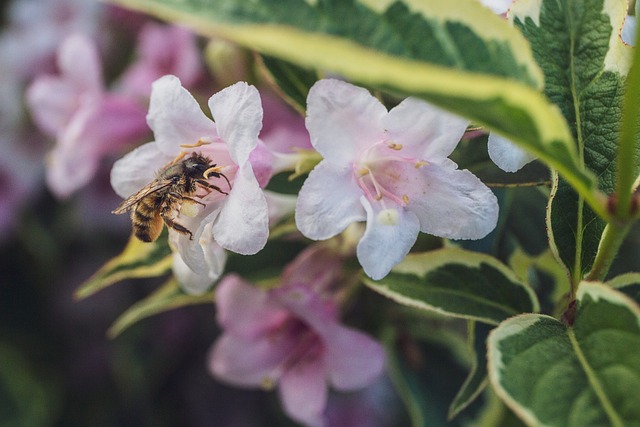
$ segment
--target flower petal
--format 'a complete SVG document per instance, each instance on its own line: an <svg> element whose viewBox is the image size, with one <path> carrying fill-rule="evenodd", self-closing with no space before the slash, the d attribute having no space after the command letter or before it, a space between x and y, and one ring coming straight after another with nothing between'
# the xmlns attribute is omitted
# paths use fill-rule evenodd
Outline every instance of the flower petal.
<svg viewBox="0 0 640 427"><path fill-rule="evenodd" d="M57 58L58 66L62 74L80 88L86 91L99 93L103 91L103 85L101 67L101 63L97 48L92 40L80 34L75 34L65 39L58 52ZM77 64L82 64L81 68Z"/></svg>
<svg viewBox="0 0 640 427"><path fill-rule="evenodd" d="M233 187L226 199L218 217L213 226L213 235L217 242L224 248L237 253L247 255L255 254L264 247L268 238L268 209L265 197L257 182L249 162L245 162L238 170L236 174Z"/></svg>
<svg viewBox="0 0 640 427"><path fill-rule="evenodd" d="M351 223L365 220L366 214L359 201L363 191L352 181L352 170L348 167L341 167L323 160L313 169L301 188L296 206L295 218L298 229L308 238L316 240L324 240L339 234Z"/></svg>
<svg viewBox="0 0 640 427"><path fill-rule="evenodd" d="M220 380L236 386L254 387L263 385L267 382L277 382L281 372L281 363L286 360L287 354L293 350L294 343L275 340L270 336L263 336L256 339L242 337L230 334L224 334L215 342L209 357L209 371Z"/></svg>
<svg viewBox="0 0 640 427"><path fill-rule="evenodd" d="M272 299L267 292L248 283L234 273L224 277L215 289L215 297L217 312L216 316L218 324L227 331L235 335L247 338L256 338L277 325L282 323L290 315L283 308L273 303Z"/></svg>
<svg viewBox="0 0 640 427"><path fill-rule="evenodd" d="M361 202L367 212L367 219L366 230L357 247L357 257L366 274L375 280L381 279L388 274L392 267L404 259L415 242L420 228L419 221L415 214L400 207L390 207L383 209L379 204L371 205L363 195Z"/></svg>
<svg viewBox="0 0 640 427"><path fill-rule="evenodd" d="M449 156L461 139L467 127L468 120L445 111L417 98L407 98L394 108L390 112L382 121L384 127L387 131L388 137L394 143L399 144L406 150L417 158L432 162L440 158Z"/></svg>
<svg viewBox="0 0 640 427"><path fill-rule="evenodd" d="M433 235L453 239L479 239L485 236L495 228L498 216L498 207L497 200L493 192L468 170L456 170L452 161L449 166L431 164L418 168L406 168L413 171L414 184L406 186L405 190L410 202L406 208L416 214L420 221L420 231Z"/></svg>
<svg viewBox="0 0 640 427"><path fill-rule="evenodd" d="M33 119L43 132L52 137L56 136L67 124L71 119L77 107L77 102L78 88L71 82L67 80L52 76L42 76L37 78L29 87L26 93L26 97Z"/></svg>
<svg viewBox="0 0 640 427"><path fill-rule="evenodd" d="M337 325L330 341L326 342L327 350L327 367L331 383L337 390L346 391L362 388L370 384L381 375L384 369L385 354L381 344L359 331Z"/></svg>
<svg viewBox="0 0 640 427"><path fill-rule="evenodd" d="M172 270L180 286L187 294L194 295L199 295L203 294L212 287L214 282L210 279L208 274L199 274L193 271L182 259L182 258L178 252L173 252L173 263Z"/></svg>
<svg viewBox="0 0 640 427"><path fill-rule="evenodd" d="M302 423L307 426L316 427L320 427L324 425L324 418L323 413L326 406L328 393L325 376L325 367L321 358L310 361L300 363L293 368L285 372L280 380L279 390L282 403L285 413L295 420Z"/></svg>
<svg viewBox="0 0 640 427"><path fill-rule="evenodd" d="M488 152L491 159L499 168L507 172L516 172L529 162L533 161L536 157L513 143L507 139L490 132L488 140Z"/></svg>
<svg viewBox="0 0 640 427"><path fill-rule="evenodd" d="M179 79L171 75L166 75L154 82L152 86L149 109L147 120L149 127L153 130L157 144L163 152L176 156L182 149L181 144L196 144L200 138L207 137L211 138L216 135L215 125L202 111L198 103L188 91L182 87Z"/></svg>
<svg viewBox="0 0 640 427"><path fill-rule="evenodd" d="M334 79L324 79L315 83L309 92L307 100L307 112L306 125L311 137L311 143L324 158L333 163L343 164L355 159L358 152L367 147L382 140L384 136L384 129L381 123L382 118L387 114L386 108L365 89Z"/></svg>
<svg viewBox="0 0 640 427"><path fill-rule="evenodd" d="M246 162L251 152L256 146L258 142L258 135L262 126L263 111L259 93L255 87L243 82L239 82L213 95L209 100L209 107L217 127L218 134L227 145L231 157L237 165L241 165Z"/></svg>
<svg viewBox="0 0 640 427"><path fill-rule="evenodd" d="M111 171L111 184L115 192L120 196L125 198L135 193L155 179L156 171L172 160L172 156L166 154L160 151L155 142L149 142L137 148L115 162Z"/></svg>

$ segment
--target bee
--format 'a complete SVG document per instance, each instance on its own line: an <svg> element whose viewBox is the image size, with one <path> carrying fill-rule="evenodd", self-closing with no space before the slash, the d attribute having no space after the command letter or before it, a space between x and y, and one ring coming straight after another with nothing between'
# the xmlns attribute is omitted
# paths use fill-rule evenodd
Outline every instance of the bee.
<svg viewBox="0 0 640 427"><path fill-rule="evenodd" d="M201 201L195 199L197 190L202 187L208 194L214 190L225 195L229 195L219 187L208 182L209 177L224 178L231 189L230 181L210 159L194 152L189 157L184 158L188 153L184 153L162 168L156 175L156 179L122 202L112 213L121 214L131 210L132 225L135 236L143 242L154 242L160 234L164 224L180 233L188 235L191 240L193 236L191 231L176 221L183 207L205 206Z"/></svg>

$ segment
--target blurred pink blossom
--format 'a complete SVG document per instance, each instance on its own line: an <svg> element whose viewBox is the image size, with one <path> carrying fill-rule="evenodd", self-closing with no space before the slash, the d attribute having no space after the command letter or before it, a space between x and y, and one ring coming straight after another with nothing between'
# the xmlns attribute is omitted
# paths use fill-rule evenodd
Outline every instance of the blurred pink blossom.
<svg viewBox="0 0 640 427"><path fill-rule="evenodd" d="M380 344L361 332L341 325L338 320L338 311L334 301L323 297L314 289L313 283L292 282L286 281L282 287L264 291L246 282L237 276L231 275L223 279L216 289L217 319L224 332L214 345L210 354L209 369L216 378L233 385L252 388L277 386L285 413L295 420L309 426L326 426L325 412L329 386L341 391L357 390L368 386L382 373L384 365L384 353Z"/></svg>
<svg viewBox="0 0 640 427"><path fill-rule="evenodd" d="M121 151L123 147L141 139L148 131L145 120L146 110L135 101L122 95L106 92L102 77L101 64L96 47L91 40L81 35L73 35L64 41L58 52L57 60L59 75L45 75L37 77L27 91L27 101L35 122L45 134L56 138L56 144L50 154L47 165L47 183L56 196L64 198L88 183L94 176L102 158L109 154Z"/></svg>
<svg viewBox="0 0 640 427"><path fill-rule="evenodd" d="M146 99L150 96L152 83L164 75L171 74L177 76L181 81L184 87L193 88L204 75L204 71L196 43L196 37L188 30L180 27L153 23L148 23L142 29L138 36L137 49L137 59L125 72L120 81L123 92Z"/></svg>

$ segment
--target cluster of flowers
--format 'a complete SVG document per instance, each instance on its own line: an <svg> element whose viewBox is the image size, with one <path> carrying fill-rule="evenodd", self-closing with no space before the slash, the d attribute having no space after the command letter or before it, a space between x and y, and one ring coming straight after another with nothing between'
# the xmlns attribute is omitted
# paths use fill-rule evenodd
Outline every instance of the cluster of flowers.
<svg viewBox="0 0 640 427"><path fill-rule="evenodd" d="M184 29L148 22L139 34L135 60L109 88L104 81L98 46L91 38L68 30L50 40L63 40L56 54L57 73L29 77L27 100L33 119L44 133L58 141L49 155L46 180L52 192L63 199L91 181L105 156L120 153L149 136L150 127L155 140L139 146L116 162L111 172L111 186L120 197L127 198L154 180L157 172L179 156L195 152L211 158L230 183L230 190L197 195L202 204L194 216L180 215L180 222L193 236L169 229L169 240L174 253L173 271L186 293L202 294L216 283L217 319L224 332L211 350L210 371L219 379L244 387L278 387L286 414L307 425L323 425L328 386L341 390L355 390L366 386L382 373L384 362L383 348L371 338L340 323L345 254L326 243L312 244L284 270L278 286L265 291L235 275L224 276L227 251L245 255L255 254L265 247L271 225L287 215L294 215L299 233L314 241L325 241L350 230L356 235L355 254L366 275L376 280L385 277L411 250L420 232L450 239L481 239L496 227L499 206L491 190L469 171L461 170L448 158L462 137L469 123L420 100L408 98L390 110L363 88L335 79L320 80L312 87L307 98L306 119L284 112L281 104L245 82L236 83L209 97L210 119L190 91L202 93L204 72L194 36ZM295 169L310 151L323 158L310 173L297 196L285 196L264 190L273 175ZM489 135L489 154L499 167L513 172L534 158L496 135ZM510 1L495 1L495 13L504 13ZM635 20L629 19L622 36L631 31ZM226 185L214 176L208 182L219 187Z"/></svg>

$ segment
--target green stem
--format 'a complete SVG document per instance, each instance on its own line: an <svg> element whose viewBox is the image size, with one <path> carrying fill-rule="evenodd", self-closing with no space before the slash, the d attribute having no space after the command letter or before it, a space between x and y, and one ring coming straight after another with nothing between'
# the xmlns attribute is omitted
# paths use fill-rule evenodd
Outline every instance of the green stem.
<svg viewBox="0 0 640 427"><path fill-rule="evenodd" d="M626 87L626 94L624 99L622 117L620 141L618 149L617 162L617 174L616 189L617 201L615 214L618 218L624 220L628 219L631 215L630 209L632 201L633 184L637 174L634 163L635 159L634 153L636 144L636 137L638 130L638 120L640 116L640 56L636 52L627 78ZM640 46L640 30L636 35L636 46Z"/></svg>
<svg viewBox="0 0 640 427"><path fill-rule="evenodd" d="M604 281L609 270L626 236L631 228L631 224L618 225L614 223L610 223L605 227L591 271L586 275L585 280L596 281Z"/></svg>

